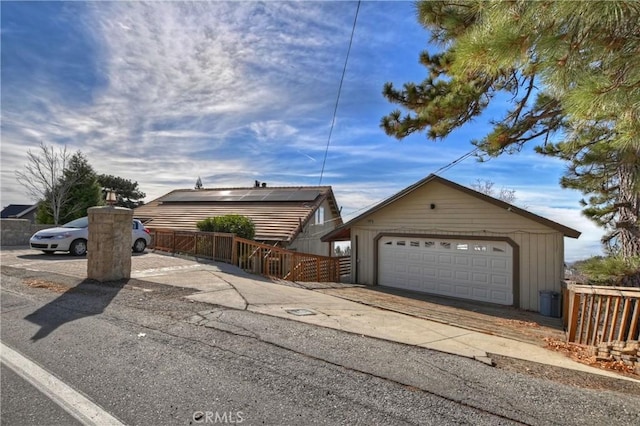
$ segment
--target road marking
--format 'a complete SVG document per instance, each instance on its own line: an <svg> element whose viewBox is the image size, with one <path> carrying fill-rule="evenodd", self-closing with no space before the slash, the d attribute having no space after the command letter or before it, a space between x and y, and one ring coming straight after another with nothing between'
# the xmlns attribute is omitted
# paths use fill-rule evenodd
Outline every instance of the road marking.
<svg viewBox="0 0 640 426"><path fill-rule="evenodd" d="M107 425L119 426L124 424L90 400L27 358L0 342L0 361L24 379L33 385L41 392L82 423L86 425L94 425L98 426Z"/></svg>

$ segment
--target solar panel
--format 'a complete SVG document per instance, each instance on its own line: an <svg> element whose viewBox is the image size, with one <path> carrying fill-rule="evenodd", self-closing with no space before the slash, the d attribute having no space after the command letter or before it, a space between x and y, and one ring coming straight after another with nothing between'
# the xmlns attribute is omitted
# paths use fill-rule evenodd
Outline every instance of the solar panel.
<svg viewBox="0 0 640 426"><path fill-rule="evenodd" d="M305 202L314 201L321 193L319 189L293 188L261 188L257 189L231 189L188 191L171 193L162 198L161 202L173 203L188 202L283 202L287 201L296 202Z"/></svg>

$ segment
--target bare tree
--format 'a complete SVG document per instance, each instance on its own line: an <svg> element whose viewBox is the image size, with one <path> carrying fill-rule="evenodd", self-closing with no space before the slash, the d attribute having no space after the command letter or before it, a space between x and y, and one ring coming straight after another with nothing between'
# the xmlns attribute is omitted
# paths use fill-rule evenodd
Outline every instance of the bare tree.
<svg viewBox="0 0 640 426"><path fill-rule="evenodd" d="M46 201L45 205L51 210L50 212L55 224L59 224L60 215L61 211L69 199L69 191L75 182L71 179L64 179L64 174L71 156L67 151L66 146L57 150L52 147L48 147L41 142L38 151L34 152L28 149L27 154L28 161L23 171L15 171L18 182L24 186L31 197L37 201Z"/></svg>
<svg viewBox="0 0 640 426"><path fill-rule="evenodd" d="M489 180L477 179L475 184L473 182L470 186L474 190L498 199L507 203L512 204L515 202L516 198L515 194L515 190L502 187L498 192L494 188L495 183Z"/></svg>

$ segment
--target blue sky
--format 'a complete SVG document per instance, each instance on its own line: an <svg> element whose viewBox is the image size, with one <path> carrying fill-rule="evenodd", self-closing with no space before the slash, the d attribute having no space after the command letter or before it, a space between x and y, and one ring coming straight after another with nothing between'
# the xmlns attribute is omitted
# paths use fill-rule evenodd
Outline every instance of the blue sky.
<svg viewBox="0 0 640 426"><path fill-rule="evenodd" d="M41 143L82 151L96 171L137 181L149 201L177 188L192 188L199 175L205 187L251 186L256 179L274 186L318 185L357 2L152 2L1 2L1 187L1 205L32 202L15 179L15 171L27 164L26 152ZM452 133L445 141L431 142L422 133L399 141L385 135L379 126L380 118L396 108L381 96L383 84L390 81L397 85L426 78L425 68L418 63L418 54L428 47L429 34L417 23L413 2L363 1L361 6L321 184L332 186L346 220L453 161L473 148L470 141L489 132L488 119L504 112L497 104L481 118ZM560 161L539 156L529 149L480 164L471 157L439 175L468 187L480 178L516 191L516 204L584 233L578 240L566 239L566 260L572 261L600 253L601 230L580 215L580 192L560 189L558 181L565 167Z"/></svg>

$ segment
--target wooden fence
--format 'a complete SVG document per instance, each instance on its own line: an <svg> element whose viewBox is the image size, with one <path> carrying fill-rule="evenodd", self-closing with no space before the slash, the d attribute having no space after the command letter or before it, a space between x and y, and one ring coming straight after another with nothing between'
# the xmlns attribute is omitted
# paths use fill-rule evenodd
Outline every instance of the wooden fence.
<svg viewBox="0 0 640 426"><path fill-rule="evenodd" d="M640 327L640 288L578 285L573 283L568 283L563 290L563 317L567 333L568 341L593 346L612 341L639 341Z"/></svg>
<svg viewBox="0 0 640 426"><path fill-rule="evenodd" d="M233 234L205 232L181 231L165 229L155 229L149 228L152 238L151 248L172 253L177 253L215 260L235 265L246 271L261 275L293 281L332 282L339 282L341 277L350 273L350 257L332 257L301 253L280 248L237 237Z"/></svg>

